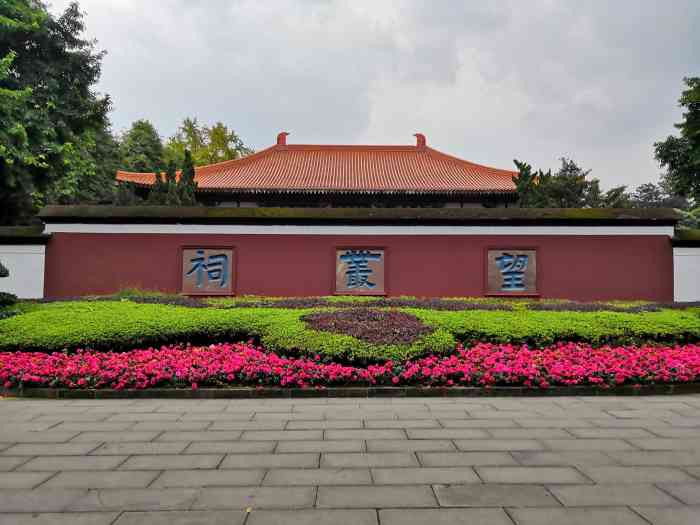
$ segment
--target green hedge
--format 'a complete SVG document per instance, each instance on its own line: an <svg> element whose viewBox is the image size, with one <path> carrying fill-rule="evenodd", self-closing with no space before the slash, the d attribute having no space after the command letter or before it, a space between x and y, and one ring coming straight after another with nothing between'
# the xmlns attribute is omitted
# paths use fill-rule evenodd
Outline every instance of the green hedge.
<svg viewBox="0 0 700 525"><path fill-rule="evenodd" d="M267 348L281 352L296 351L353 360L367 360L389 358L401 359L430 351L442 353L451 351L458 341L468 342L479 341L525 343L543 345L562 340L586 341L594 344L658 342L669 343L700 340L700 317L696 309L635 313L599 312L503 311L433 311L415 308L401 308L436 329L410 345L372 345L350 336L310 330L299 317L321 309L239 308L190 308L157 304L139 304L125 300L121 301L79 301L38 304L21 303L21 314L0 321L0 350L54 351L87 347L102 349L122 350L181 341L197 343L254 338Z"/></svg>

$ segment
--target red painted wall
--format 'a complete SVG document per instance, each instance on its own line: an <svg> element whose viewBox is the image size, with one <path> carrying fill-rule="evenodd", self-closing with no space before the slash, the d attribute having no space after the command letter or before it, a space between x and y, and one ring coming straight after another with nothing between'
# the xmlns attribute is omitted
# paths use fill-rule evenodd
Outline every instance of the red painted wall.
<svg viewBox="0 0 700 525"><path fill-rule="evenodd" d="M47 247L45 285L45 296L54 298L111 293L125 287L179 292L181 284L181 246L232 246L235 250L236 294L291 296L329 295L334 291L334 250L336 246L386 247L386 287L389 295L444 296L480 296L485 292L485 256L487 248L538 248L538 279L541 296L582 300L633 299L668 301L673 300L673 260L670 240L664 236L408 236L230 235L96 234L55 233Z"/></svg>

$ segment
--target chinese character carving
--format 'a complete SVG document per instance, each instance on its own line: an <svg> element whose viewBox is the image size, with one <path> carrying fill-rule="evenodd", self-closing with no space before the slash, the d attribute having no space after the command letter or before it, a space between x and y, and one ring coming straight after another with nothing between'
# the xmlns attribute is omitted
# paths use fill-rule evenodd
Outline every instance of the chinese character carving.
<svg viewBox="0 0 700 525"><path fill-rule="evenodd" d="M232 262L233 255L232 250L197 248L199 249L183 249L183 271L182 292L189 294L216 295L224 295L231 294L233 289Z"/></svg>
<svg viewBox="0 0 700 525"><path fill-rule="evenodd" d="M336 292L350 294L380 295L384 293L384 250L350 248L336 251Z"/></svg>
<svg viewBox="0 0 700 525"><path fill-rule="evenodd" d="M536 250L521 250L513 249L511 250L489 250L487 259L488 269L488 285L487 294L537 294L536 281Z"/></svg>

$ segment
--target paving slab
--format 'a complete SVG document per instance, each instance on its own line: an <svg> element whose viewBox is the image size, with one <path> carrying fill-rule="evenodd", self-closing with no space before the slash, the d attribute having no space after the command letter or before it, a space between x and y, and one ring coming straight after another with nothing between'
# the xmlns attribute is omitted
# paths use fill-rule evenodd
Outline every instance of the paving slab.
<svg viewBox="0 0 700 525"><path fill-rule="evenodd" d="M501 509L388 509L379 511L379 517L381 525L423 525L427 524L438 525L513 525L507 514Z"/></svg>
<svg viewBox="0 0 700 525"><path fill-rule="evenodd" d="M21 465L17 470L22 471L70 471L77 470L81 471L88 470L111 470L116 468L127 459L127 456L39 456Z"/></svg>
<svg viewBox="0 0 700 525"><path fill-rule="evenodd" d="M128 458L119 468L122 470L154 470L177 469L209 469L216 468L223 459L224 455L200 454L193 454L189 455L135 455Z"/></svg>
<svg viewBox="0 0 700 525"><path fill-rule="evenodd" d="M124 512L113 525L241 525L245 522L246 514L245 512L239 510L235 511L167 511L137 512Z"/></svg>
<svg viewBox="0 0 700 525"><path fill-rule="evenodd" d="M400 439L396 440L390 439L370 439L366 441L366 447L368 452L424 451L456 451L455 447L451 440L421 439Z"/></svg>
<svg viewBox="0 0 700 525"><path fill-rule="evenodd" d="M406 484L410 485L431 484L456 484L481 483L481 479L477 475L473 469L468 467L422 467L418 468L404 467L402 468L376 468L372 469L372 477L375 484L402 485Z"/></svg>
<svg viewBox="0 0 700 525"><path fill-rule="evenodd" d="M31 489L38 486L45 481L56 474L53 472L5 472L0 475L0 489Z"/></svg>
<svg viewBox="0 0 700 525"><path fill-rule="evenodd" d="M571 525L649 525L644 519L630 509L624 507L616 508L517 508L507 510L516 525L560 525L564 524Z"/></svg>
<svg viewBox="0 0 700 525"><path fill-rule="evenodd" d="M10 471L22 464L25 463L31 459L31 457L0 457L0 472Z"/></svg>
<svg viewBox="0 0 700 525"><path fill-rule="evenodd" d="M0 525L111 525L120 514L116 512L108 513L85 512L83 513L35 513L13 514L0 514Z"/></svg>
<svg viewBox="0 0 700 525"><path fill-rule="evenodd" d="M321 457L321 466L330 468L371 467L389 467L418 466L418 462L414 453L394 452L385 452L383 453L324 453Z"/></svg>
<svg viewBox="0 0 700 525"><path fill-rule="evenodd" d="M543 506L547 507L558 506L559 504L545 487L534 485L495 484L473 485L434 485L435 493L441 506L446 507L534 507Z"/></svg>
<svg viewBox="0 0 700 525"><path fill-rule="evenodd" d="M283 486L309 486L332 485L368 485L372 484L372 478L369 469L357 468L348 469L344 468L321 468L317 469L269 469L265 477L262 485Z"/></svg>
<svg viewBox="0 0 700 525"><path fill-rule="evenodd" d="M352 510L330 509L326 510L315 509L311 510L254 510L249 516L246 525L378 525L377 516L375 510Z"/></svg>
<svg viewBox="0 0 700 525"><path fill-rule="evenodd" d="M4 513L49 512L59 512L67 509L70 504L86 494L86 490L76 489L38 489L34 490L16 489L2 489L0 492L0 512Z"/></svg>
<svg viewBox="0 0 700 525"><path fill-rule="evenodd" d="M319 453L328 452L361 452L365 451L365 442L361 440L305 440L303 441L282 441L277 444L275 451L277 453L292 453L315 452Z"/></svg>
<svg viewBox="0 0 700 525"><path fill-rule="evenodd" d="M692 483L665 483L656 485L660 488L686 504L691 505L700 505L700 481Z"/></svg>
<svg viewBox="0 0 700 525"><path fill-rule="evenodd" d="M559 465L568 466L595 465L615 465L620 463L617 460L601 452L592 451L548 452L512 451L512 456L519 464L533 466L537 465L546 466L555 466Z"/></svg>
<svg viewBox="0 0 700 525"><path fill-rule="evenodd" d="M416 485L414 486L347 486L340 487L322 486L318 488L317 508L382 508L393 507L398 508L421 507L436 507L436 500L430 485Z"/></svg>
<svg viewBox="0 0 700 525"><path fill-rule="evenodd" d="M259 485L262 481L266 471L259 469L239 469L225 470L207 469L209 470L200 469L198 470L164 470L161 474L156 474L157 479L150 485L155 488L186 487L233 486L252 486Z"/></svg>
<svg viewBox="0 0 700 525"><path fill-rule="evenodd" d="M655 466L584 466L579 467L580 471L595 482L603 484L608 483L652 483L675 482L690 482L699 481L679 468Z"/></svg>
<svg viewBox="0 0 700 525"><path fill-rule="evenodd" d="M283 508L287 509L304 508L309 508L313 506L316 493L316 489L312 487L233 487L229 488L205 488L200 490L192 509L234 509Z"/></svg>
<svg viewBox="0 0 700 525"><path fill-rule="evenodd" d="M700 506L695 506L691 507L634 507L634 511L641 515L653 525L697 525L700 521Z"/></svg>
<svg viewBox="0 0 700 525"><path fill-rule="evenodd" d="M69 443L54 443L50 444L42 443L20 443L12 446L3 451L1 455L16 456L50 456L67 455L71 456L78 455L87 454L101 446L101 442L94 442L80 443L73 442Z"/></svg>
<svg viewBox="0 0 700 525"><path fill-rule="evenodd" d="M204 454L221 453L230 454L263 453L271 453L275 450L276 442L272 441L225 441L221 442L213 441L196 441L186 445L185 454Z"/></svg>
<svg viewBox="0 0 700 525"><path fill-rule="evenodd" d="M89 455L139 455L144 454L148 455L157 454L176 454L181 453L189 446L190 442L116 442L112 443L106 443L93 450Z"/></svg>
<svg viewBox="0 0 700 525"><path fill-rule="evenodd" d="M591 506L620 506L643 505L678 505L679 501L653 485L649 484L599 484L595 485L550 486L549 489L563 505L568 507Z"/></svg>
<svg viewBox="0 0 700 525"><path fill-rule="evenodd" d="M481 439L469 439L465 440L454 440L455 444L459 450L466 451L512 451L535 450L542 450L545 448L541 442L537 440L527 439L516 440L496 439L481 440Z"/></svg>
<svg viewBox="0 0 700 525"><path fill-rule="evenodd" d="M296 467L301 468L314 468L319 466L319 462L320 454L302 453L297 454L233 454L227 455L221 463L219 468L224 469L251 468L282 468L287 467L292 468Z"/></svg>
<svg viewBox="0 0 700 525"><path fill-rule="evenodd" d="M559 484L582 483L593 483L586 477L574 468L569 466L561 467L531 467L523 466L521 467L476 467L476 471L479 477L486 483L506 483L529 484Z"/></svg>
<svg viewBox="0 0 700 525"><path fill-rule="evenodd" d="M42 484L41 488L74 488L97 489L120 488L146 488L159 474L158 472L138 471L74 471L72 472L61 472L52 477Z"/></svg>
<svg viewBox="0 0 700 525"><path fill-rule="evenodd" d="M119 489L91 490L68 505L67 509L73 511L117 511L134 510L138 511L159 510L185 510L190 508L199 494L199 490L179 488L165 489L157 489L147 488L145 489Z"/></svg>
<svg viewBox="0 0 700 525"><path fill-rule="evenodd" d="M512 455L506 452L418 452L417 456L422 466L427 467L473 466L502 465L517 465L516 461Z"/></svg>

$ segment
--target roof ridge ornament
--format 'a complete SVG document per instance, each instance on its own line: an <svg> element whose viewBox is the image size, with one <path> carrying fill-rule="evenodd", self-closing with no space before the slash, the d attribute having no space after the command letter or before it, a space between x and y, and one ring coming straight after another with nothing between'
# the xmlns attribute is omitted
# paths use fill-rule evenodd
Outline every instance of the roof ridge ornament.
<svg viewBox="0 0 700 525"><path fill-rule="evenodd" d="M412 136L416 137L416 147L418 148L422 148L426 147L427 143L425 135L421 133L416 133Z"/></svg>
<svg viewBox="0 0 700 525"><path fill-rule="evenodd" d="M286 137L291 133L285 132L287 131L282 131L277 135L276 144L279 145L283 146L287 144L286 139Z"/></svg>

